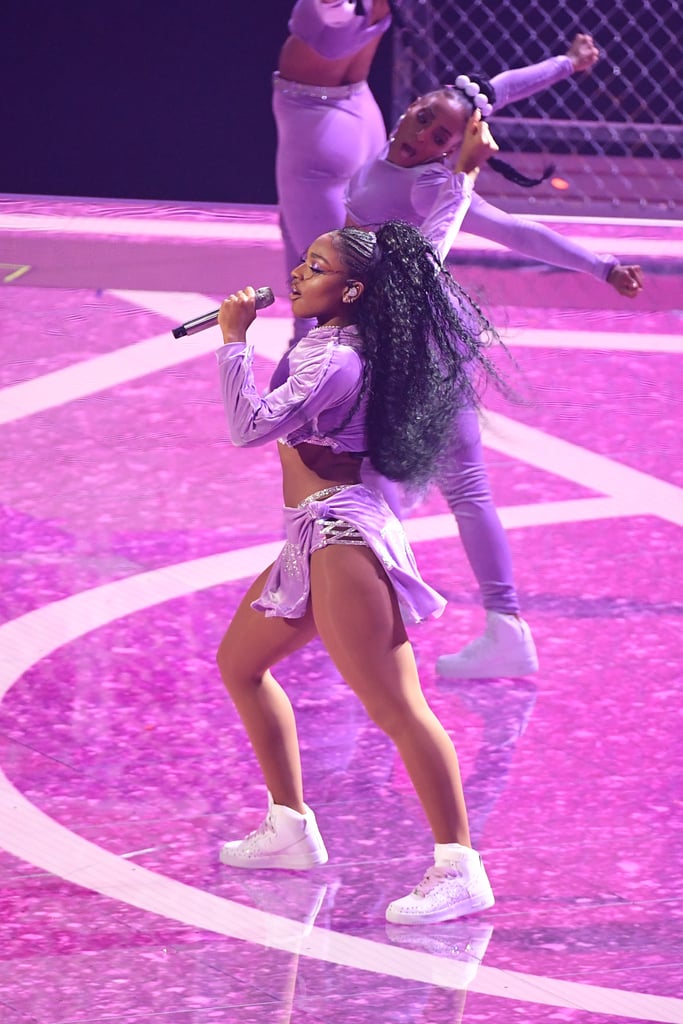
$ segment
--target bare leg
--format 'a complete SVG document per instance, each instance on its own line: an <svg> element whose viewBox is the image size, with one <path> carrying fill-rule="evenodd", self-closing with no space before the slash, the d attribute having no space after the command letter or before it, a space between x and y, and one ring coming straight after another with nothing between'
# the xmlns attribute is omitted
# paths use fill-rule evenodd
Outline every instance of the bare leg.
<svg viewBox="0 0 683 1024"><path fill-rule="evenodd" d="M374 554L365 546L331 545L313 553L311 561L311 587L313 612L318 632L339 671L363 703L370 717L396 744L424 809L437 843L457 843L470 846L468 822L457 757L452 742L427 703L421 689L414 657L400 614L395 592Z"/></svg>
<svg viewBox="0 0 683 1024"><path fill-rule="evenodd" d="M262 591L269 568L252 584L237 610L218 649L217 660L222 678L244 725L263 773L266 784L276 804L287 806L300 813L304 812L302 775L296 724L292 706L286 694L270 672L270 666L307 644L317 634L310 609L302 619L269 618L249 607Z"/></svg>

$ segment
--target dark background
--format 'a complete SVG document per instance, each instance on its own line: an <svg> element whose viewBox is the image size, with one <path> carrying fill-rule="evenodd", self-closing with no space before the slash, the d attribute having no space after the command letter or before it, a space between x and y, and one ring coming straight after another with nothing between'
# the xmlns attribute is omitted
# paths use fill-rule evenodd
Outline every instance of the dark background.
<svg viewBox="0 0 683 1024"><path fill-rule="evenodd" d="M0 21L0 193L269 204L276 202L274 179L275 128L271 112L271 79L294 0L118 0L7 0ZM453 76L453 69L483 69L488 75L563 51L577 31L591 31L606 55L590 76L562 82L543 95L541 117L617 123L669 121L674 64L681 64L676 34L683 30L680 11L670 15L667 34L646 12L634 17L628 5L606 0L580 0L558 5L544 21L513 5L513 0L490 0L478 5L473 19L463 5L397 0L398 18L380 46L370 81L386 120L390 124L392 43L400 34L415 52L439 50L430 81L412 80L407 98ZM496 121L496 136L504 151L602 154L607 141L581 131L565 139L562 132L535 142L529 138L525 118L540 117L532 99L504 109L506 122ZM635 134L620 139L609 155L681 157L670 136L648 134L644 150ZM403 32L401 11L409 7L413 14L424 10L424 23L416 33L417 19Z"/></svg>
<svg viewBox="0 0 683 1024"><path fill-rule="evenodd" d="M150 0L109 4L101 0L7 3L0 28L4 36L0 66L0 193L272 204L276 201L274 179L275 128L271 112L270 78L284 37L293 0L243 3L232 0ZM383 40L370 83L387 117L389 108L391 33Z"/></svg>

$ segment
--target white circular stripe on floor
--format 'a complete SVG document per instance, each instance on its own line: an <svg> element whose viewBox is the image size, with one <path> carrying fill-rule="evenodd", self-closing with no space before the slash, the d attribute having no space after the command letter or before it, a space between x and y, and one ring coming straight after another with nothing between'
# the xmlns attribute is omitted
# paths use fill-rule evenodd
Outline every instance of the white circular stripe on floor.
<svg viewBox="0 0 683 1024"><path fill-rule="evenodd" d="M8 852L59 877L135 907L212 932L336 964L452 989L464 986L451 960L302 924L233 902L151 871L107 851L59 824L27 800L0 770L0 843ZM277 542L194 560L125 578L60 600L0 626L0 701L27 669L53 650L121 617L200 590L255 575L281 547ZM683 1024L683 1000L587 985L481 966L467 988L482 994L645 1021ZM437 531L430 539L440 539Z"/></svg>

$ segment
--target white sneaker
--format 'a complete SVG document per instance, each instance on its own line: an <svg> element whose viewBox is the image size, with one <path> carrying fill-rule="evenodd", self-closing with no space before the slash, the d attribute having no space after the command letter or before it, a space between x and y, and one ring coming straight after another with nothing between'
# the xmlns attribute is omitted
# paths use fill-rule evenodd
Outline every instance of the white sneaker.
<svg viewBox="0 0 683 1024"><path fill-rule="evenodd" d="M327 862L328 854L318 828L314 813L308 806L304 815L288 807L274 804L269 793L268 798L269 807L266 817L259 827L242 840L228 842L223 845L219 854L221 862L233 867L253 869L269 869L274 868L296 870L304 870Z"/></svg>
<svg viewBox="0 0 683 1024"><path fill-rule="evenodd" d="M491 887L479 854L467 847L461 846L448 859L429 868L412 893L389 904L386 911L386 918L390 923L409 925L434 923L454 919L492 907L495 901Z"/></svg>
<svg viewBox="0 0 683 1024"><path fill-rule="evenodd" d="M439 657L436 666L437 674L447 678L471 678L518 677L537 673L539 665L535 644L528 624L517 616L488 611L486 629L483 635L470 642L458 653Z"/></svg>

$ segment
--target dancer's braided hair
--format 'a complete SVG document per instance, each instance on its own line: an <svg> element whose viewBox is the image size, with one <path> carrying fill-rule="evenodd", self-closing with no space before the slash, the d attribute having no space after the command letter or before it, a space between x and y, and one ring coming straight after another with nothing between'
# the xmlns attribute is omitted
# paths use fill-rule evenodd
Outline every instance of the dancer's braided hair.
<svg viewBox="0 0 683 1024"><path fill-rule="evenodd" d="M496 98L495 88L488 79L480 75L468 76L462 75L457 77L454 84L443 86L435 91L446 95L450 100L458 100L470 115L475 109L480 109L484 119L492 113ZM498 157L490 157L487 162L487 166L513 183L523 187L530 188L539 185L554 173L555 166L550 164L545 167L540 177L534 178L525 175L508 162Z"/></svg>

